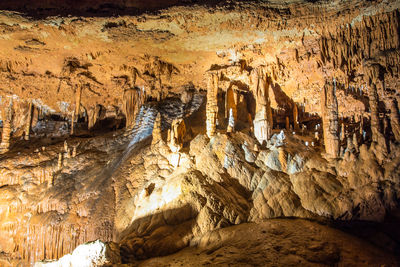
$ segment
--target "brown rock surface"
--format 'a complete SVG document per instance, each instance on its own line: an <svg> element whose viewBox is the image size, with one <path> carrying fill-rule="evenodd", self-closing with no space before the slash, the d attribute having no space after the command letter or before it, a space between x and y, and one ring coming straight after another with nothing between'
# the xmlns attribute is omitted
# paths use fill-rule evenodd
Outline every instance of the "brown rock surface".
<svg viewBox="0 0 400 267"><path fill-rule="evenodd" d="M335 265L378 265L395 266L399 248L398 215L400 190L399 97L400 1L302 1L118 1L32 1L1 1L0 9L0 127L2 131L0 163L0 265L32 264L37 261L61 259L52 264L61 266L93 259L92 265L112 264L141 265ZM333 228L339 225L357 226L345 233ZM319 141L323 137L325 148Z"/></svg>

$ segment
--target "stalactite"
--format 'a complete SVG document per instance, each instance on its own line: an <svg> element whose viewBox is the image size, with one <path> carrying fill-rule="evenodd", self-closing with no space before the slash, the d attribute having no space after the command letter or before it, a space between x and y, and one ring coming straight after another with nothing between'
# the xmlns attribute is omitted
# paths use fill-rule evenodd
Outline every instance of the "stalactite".
<svg viewBox="0 0 400 267"><path fill-rule="evenodd" d="M88 129L91 130L95 127L97 122L100 118L103 108L101 105L98 104L93 107L89 109L88 114Z"/></svg>
<svg viewBox="0 0 400 267"><path fill-rule="evenodd" d="M252 75L252 79L253 83L255 83L252 87L253 93L255 97L256 103L256 112L254 120L254 134L256 138L259 142L261 144L265 141L269 140L272 134L272 112L270 104L269 93L269 83L263 69L260 66Z"/></svg>
<svg viewBox="0 0 400 267"><path fill-rule="evenodd" d="M219 79L217 74L216 73L212 73L208 78L207 96L206 115L206 121L207 135L211 138L216 132L216 128L218 113L218 81Z"/></svg>
<svg viewBox="0 0 400 267"><path fill-rule="evenodd" d="M339 148L338 125L338 105L336 95L336 83L334 79L333 84L327 81L322 91L321 97L323 128L324 136L325 150L328 156L333 157L338 157L339 153Z"/></svg>
<svg viewBox="0 0 400 267"><path fill-rule="evenodd" d="M130 127L135 125L135 122L136 116L139 112L140 108L144 103L146 98L144 90L142 90L138 88L131 88L124 91L123 100L123 111L126 117L126 127Z"/></svg>
<svg viewBox="0 0 400 267"><path fill-rule="evenodd" d="M3 110L3 122L2 139L0 145L0 153L5 153L9 151L10 145L10 139L12 130L13 112L13 103L11 99L9 105L9 106Z"/></svg>
<svg viewBox="0 0 400 267"><path fill-rule="evenodd" d="M80 111L81 100L82 90L82 85L78 85L76 90L75 97L75 115L77 120L79 119Z"/></svg>
<svg viewBox="0 0 400 267"><path fill-rule="evenodd" d="M75 134L75 109L72 113L71 124L70 134L73 135Z"/></svg>
<svg viewBox="0 0 400 267"><path fill-rule="evenodd" d="M24 138L26 141L30 140L30 134L32 122L33 106L32 100L30 100L28 106L28 112L26 121L24 134Z"/></svg>

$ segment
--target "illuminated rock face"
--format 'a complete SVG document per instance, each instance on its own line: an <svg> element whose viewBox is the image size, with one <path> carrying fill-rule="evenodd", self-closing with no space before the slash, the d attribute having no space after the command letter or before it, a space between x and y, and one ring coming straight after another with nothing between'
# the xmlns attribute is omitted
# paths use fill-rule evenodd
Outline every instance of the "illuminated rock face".
<svg viewBox="0 0 400 267"><path fill-rule="evenodd" d="M26 8L32 16L6 11L0 11L0 99L2 136L0 149L0 265L30 263L46 259L61 259L47 265L87 264L102 265L109 243L115 245L115 255L106 259L107 263L141 264L137 260L166 261L172 258L150 259L178 252L189 260L205 257L204 265L225 264L232 255L247 255L247 251L230 255L215 247L231 242L226 237L239 238L238 243L270 253L247 263L264 266L271 255L284 265L304 264L345 265L363 255L371 264L392 266L394 257L388 251L396 251L396 247L385 248L386 254L361 242L355 251L334 240L322 240L318 243L283 218L286 229L271 229L275 237L267 240L294 240L296 245L280 244L272 248L270 243L257 241L240 234L249 229L267 229L261 222L272 218L296 217L338 222L361 220L380 222L398 208L400 151L399 86L399 2L394 0L380 1L271 1L214 2L213 6L189 3L148 14L134 15L139 10L146 10L183 2L179 1L82 1L71 9L57 0L46 2L40 11L37 3L15 0L12 5ZM190 246L197 252L190 256L179 250ZM55 13L63 9L72 15L64 17ZM97 239L104 241L81 245ZM313 224L310 229L324 228ZM397 240L385 244L399 244Z"/></svg>

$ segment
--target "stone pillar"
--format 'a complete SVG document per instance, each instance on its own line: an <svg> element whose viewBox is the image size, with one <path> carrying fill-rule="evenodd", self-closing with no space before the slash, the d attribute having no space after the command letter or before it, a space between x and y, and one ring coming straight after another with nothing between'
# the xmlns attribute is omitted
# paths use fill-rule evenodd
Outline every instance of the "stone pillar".
<svg viewBox="0 0 400 267"><path fill-rule="evenodd" d="M26 141L30 140L30 132L32 123L33 105L32 100L30 100L28 106L28 111L26 123L25 125L24 138Z"/></svg>
<svg viewBox="0 0 400 267"><path fill-rule="evenodd" d="M252 89L256 102L256 111L254 121L254 135L261 145L265 141L269 140L272 134L272 111L270 106L269 91L269 84L266 76L262 68L258 68L257 70L253 71L252 78L253 85L251 89Z"/></svg>
<svg viewBox="0 0 400 267"><path fill-rule="evenodd" d="M61 151L58 155L58 157L57 170L60 171L62 169L63 165L63 154Z"/></svg>
<svg viewBox="0 0 400 267"><path fill-rule="evenodd" d="M344 140L346 136L345 131L345 125L343 122L341 126L340 141L343 141Z"/></svg>
<svg viewBox="0 0 400 267"><path fill-rule="evenodd" d="M287 132L288 131L289 133L290 129L290 124L289 117L286 116L285 127Z"/></svg>
<svg viewBox="0 0 400 267"><path fill-rule="evenodd" d="M3 122L2 139L0 145L0 153L5 153L9 151L10 145L10 139L12 130L13 110L13 104L11 99L8 107L3 109Z"/></svg>
<svg viewBox="0 0 400 267"><path fill-rule="evenodd" d="M74 135L75 131L75 109L72 113L71 123L71 127L70 134L73 135Z"/></svg>
<svg viewBox="0 0 400 267"><path fill-rule="evenodd" d="M293 118L294 130L297 131L299 130L299 125L298 116L299 118L298 112L298 108L296 103L294 103L293 114Z"/></svg>
<svg viewBox="0 0 400 267"><path fill-rule="evenodd" d="M325 150L328 156L335 158L339 156L339 148L338 125L338 105L336 95L336 83L334 80L333 84L327 81L322 91L321 98L321 106L323 127Z"/></svg>
<svg viewBox="0 0 400 267"><path fill-rule="evenodd" d="M153 130L152 135L152 145L156 144L157 143L162 140L161 133L161 115L162 114L158 113L154 122Z"/></svg>
<svg viewBox="0 0 400 267"><path fill-rule="evenodd" d="M371 116L371 123L372 139L374 142L378 142L380 130L379 118L378 103L378 99L377 88L375 84L373 84L375 83L371 84L369 90L368 89L369 97L369 101Z"/></svg>
<svg viewBox="0 0 400 267"><path fill-rule="evenodd" d="M391 99L390 104L390 111L391 109L390 118L390 122L392 131L394 135L396 141L400 141L400 118L399 111L396 99Z"/></svg>
<svg viewBox="0 0 400 267"><path fill-rule="evenodd" d="M217 74L216 73L212 73L208 78L207 96L206 115L206 126L207 134L209 138L216 134L216 125L218 113L218 85L219 79Z"/></svg>
<svg viewBox="0 0 400 267"><path fill-rule="evenodd" d="M75 98L75 114L77 121L79 118L80 111L81 99L82 89L82 85L78 85L77 88Z"/></svg>

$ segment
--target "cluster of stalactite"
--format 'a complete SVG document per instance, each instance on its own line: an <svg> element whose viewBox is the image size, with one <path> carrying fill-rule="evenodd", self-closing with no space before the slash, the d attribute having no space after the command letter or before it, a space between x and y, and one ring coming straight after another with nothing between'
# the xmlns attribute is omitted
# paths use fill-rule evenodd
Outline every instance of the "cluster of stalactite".
<svg viewBox="0 0 400 267"><path fill-rule="evenodd" d="M346 80L348 88L348 83L355 78L356 73L360 74L362 71L360 67L366 59L373 58L378 61L387 74L398 76L399 72L400 54L399 49L400 45L399 28L400 22L398 9L391 12L363 17L361 23L348 24L341 28L327 26L323 32L319 42L320 46L320 55L322 66L329 62L332 63L335 69L341 69L349 79Z"/></svg>
<svg viewBox="0 0 400 267"><path fill-rule="evenodd" d="M90 225L66 224L43 224L39 222L35 222L23 227L18 225L12 226L10 224L8 231L12 233L17 233L14 237L15 248L14 249L14 254L27 261L33 263L39 260L48 259L57 259L66 254L70 253L79 245L92 240L99 239L106 241L111 241L113 238L113 230L109 227L95 228Z"/></svg>

